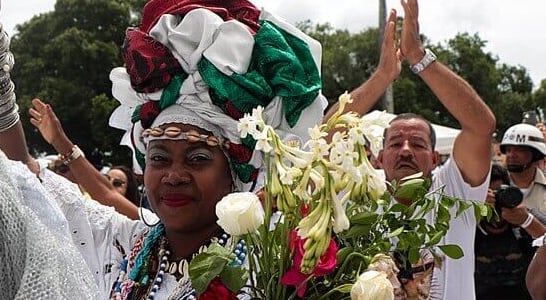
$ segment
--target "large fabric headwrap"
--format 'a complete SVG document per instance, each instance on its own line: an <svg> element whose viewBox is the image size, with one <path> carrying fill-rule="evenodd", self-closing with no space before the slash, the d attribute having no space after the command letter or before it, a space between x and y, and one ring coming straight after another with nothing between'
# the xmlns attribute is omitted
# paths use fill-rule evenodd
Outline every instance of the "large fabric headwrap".
<svg viewBox="0 0 546 300"><path fill-rule="evenodd" d="M321 86L320 71L321 47L319 43L284 21L265 11L260 11L246 0L224 1L185 0L181 1L151 0L145 5L141 27L127 29L124 51L125 67L114 68L110 75L113 85L113 96L122 104L111 114L110 125L126 131L120 143L133 149L135 172L142 173L146 146L141 136L142 131L152 126L160 126L155 121L170 105L180 105L191 113L169 114L169 121L194 125L209 131L212 125L226 144L225 151L229 157L236 187L240 191L250 191L255 184L263 165L262 155L254 150L255 141L250 138L241 139L237 131L238 120L257 106L264 106L264 120L286 139L298 139L304 143L308 138L307 129L321 122L326 101L320 92Z"/></svg>

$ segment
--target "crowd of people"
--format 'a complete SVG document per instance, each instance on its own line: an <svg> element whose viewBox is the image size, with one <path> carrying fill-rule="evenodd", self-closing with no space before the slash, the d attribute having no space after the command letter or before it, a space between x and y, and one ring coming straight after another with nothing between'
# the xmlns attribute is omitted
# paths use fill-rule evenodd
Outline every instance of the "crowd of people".
<svg viewBox="0 0 546 300"><path fill-rule="evenodd" d="M26 246L14 248L5 242L1 244L0 291L9 298L85 299L194 299L198 296L184 267L168 270L162 262L183 267L212 240L233 243L216 223L215 204L224 196L235 191L258 192L263 186L263 163L253 146L242 140L237 132L237 119L259 105L265 106L264 119L287 139L297 139L302 144L309 139L307 129L328 119L337 109L337 103L324 113L327 102L321 92L320 67L320 44L290 24L245 0L229 1L179 1L149 0L144 7L140 27L127 30L123 54L125 65L111 71L112 93L120 103L110 120L110 125L125 131L122 143L133 150L133 170L124 166L113 166L105 175L96 169L68 136L50 105L37 98L32 101L29 120L60 155L44 165L29 155L14 96L1 98L0 107L10 107L0 115L0 178L25 178L0 182L0 221L11 226L0 229L0 236ZM427 299L546 299L544 241L539 239L546 233L546 178L540 166L546 155L543 132L535 125L517 124L507 130L500 144L505 164L492 163L491 138L495 130L495 116L472 87L423 46L420 36L417 0L402 0L404 15L399 42L397 38L397 11L391 10L388 17L378 66L370 78L350 93L353 100L344 109L364 115L373 107L392 81L398 77L404 61L423 80L461 127L449 158L443 165L435 148L436 135L430 122L418 114L404 113L394 118L384 133L383 148L374 159L374 164L383 170L387 181L397 181L419 172L432 180L431 191L443 186L446 194L462 199L484 201L495 206L497 217L479 222L470 210L452 221L443 242L459 245L466 254L460 259L423 260L419 267L432 273L430 288L420 296ZM40 248L50 244L51 252L38 264L29 263ZM521 197L517 204L500 197L506 190ZM0 77L0 87L13 85L5 68ZM31 290L33 280L48 288ZM401 204L410 205L412 199L393 199ZM37 268L54 272L35 274ZM230 293L228 300L238 296ZM47 238L49 244L39 244Z"/></svg>

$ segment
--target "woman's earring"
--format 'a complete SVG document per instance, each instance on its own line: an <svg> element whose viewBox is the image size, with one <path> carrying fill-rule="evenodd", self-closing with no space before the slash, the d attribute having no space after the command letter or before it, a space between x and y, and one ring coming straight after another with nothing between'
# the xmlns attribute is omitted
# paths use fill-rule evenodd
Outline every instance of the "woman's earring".
<svg viewBox="0 0 546 300"><path fill-rule="evenodd" d="M145 212L143 206L143 202L146 201L147 201L147 194L145 189L142 190L144 191L142 191L139 203L139 215L141 220L145 225L149 227L153 227L160 223L159 217L158 219L156 216L157 221L156 222L152 224L147 222Z"/></svg>

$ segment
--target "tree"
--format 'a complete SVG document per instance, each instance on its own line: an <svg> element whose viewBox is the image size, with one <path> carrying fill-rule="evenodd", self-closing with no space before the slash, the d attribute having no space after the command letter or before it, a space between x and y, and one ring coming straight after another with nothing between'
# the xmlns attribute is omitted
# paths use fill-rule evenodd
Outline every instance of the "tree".
<svg viewBox="0 0 546 300"><path fill-rule="evenodd" d="M18 102L21 108L21 115L27 136L28 144L35 154L52 151L51 147L45 143L37 131L29 124L27 111L32 98L38 97L51 104L60 118L67 133L75 143L79 145L93 162L101 164L101 158L106 154L112 153L110 160L120 163L126 163L130 161L127 150L118 146L122 131L112 130L108 125L108 117L117 104L116 100L112 99L109 73L112 68L123 64L120 53L120 48L123 42L126 28L136 24L133 6L137 1L99 0L57 0L54 11L36 16L29 21L17 27L18 33L12 39L12 50L16 57L16 66L12 76L17 88Z"/></svg>
<svg viewBox="0 0 546 300"><path fill-rule="evenodd" d="M298 27L311 36L321 42L323 48L322 59L322 67L323 93L330 103L337 101L339 95L346 91L350 91L362 83L364 79L369 77L375 69L379 56L379 50L377 46L378 28L372 29L353 34L346 30L336 30L329 24L318 24L314 26L308 21L298 24Z"/></svg>

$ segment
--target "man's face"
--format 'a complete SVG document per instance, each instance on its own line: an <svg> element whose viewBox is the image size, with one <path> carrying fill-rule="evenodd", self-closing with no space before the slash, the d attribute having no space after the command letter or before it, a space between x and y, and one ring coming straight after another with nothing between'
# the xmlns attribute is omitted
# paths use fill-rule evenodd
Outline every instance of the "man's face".
<svg viewBox="0 0 546 300"><path fill-rule="evenodd" d="M533 155L532 151L526 146L505 145L506 165L524 165L528 164L532 161Z"/></svg>
<svg viewBox="0 0 546 300"><path fill-rule="evenodd" d="M393 122L387 132L384 144L384 149L380 151L378 159L385 172L387 181L391 181L394 179L398 181L405 177L422 171L424 176L430 176L432 170L437 166L439 157L438 153L432 150L429 127L423 120L417 119L402 119Z"/></svg>

